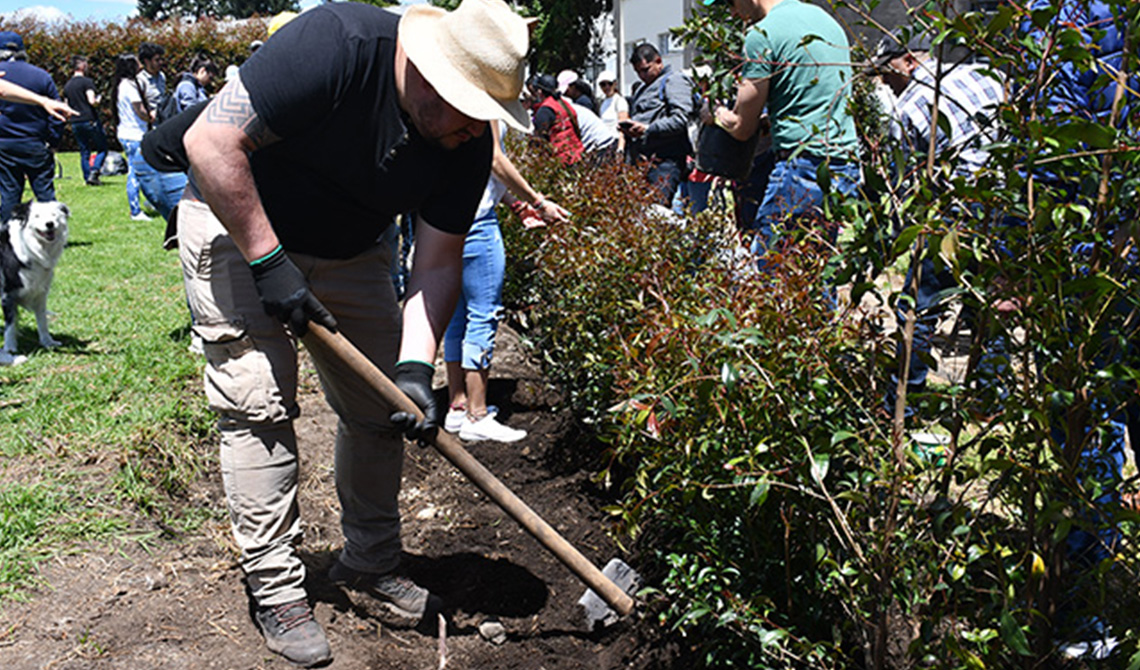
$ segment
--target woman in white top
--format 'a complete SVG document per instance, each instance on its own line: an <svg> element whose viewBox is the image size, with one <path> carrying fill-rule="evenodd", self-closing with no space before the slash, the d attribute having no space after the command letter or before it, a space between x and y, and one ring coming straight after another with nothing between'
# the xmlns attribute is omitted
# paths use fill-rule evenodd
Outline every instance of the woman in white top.
<svg viewBox="0 0 1140 670"><path fill-rule="evenodd" d="M532 188L503 151L500 123L493 121L489 123L495 140L491 174L475 219L464 243L462 289L455 312L444 336L444 359L446 363L450 405L444 424L445 430L458 433L460 439L471 441L492 440L500 442L513 442L525 437L526 431L502 424L496 419L497 408L487 406L487 389L495 336L502 307L502 292L505 276L505 251L495 207L500 200L515 201L511 206L527 228L540 226L547 222L565 222L569 215L567 211Z"/></svg>
<svg viewBox="0 0 1140 670"><path fill-rule="evenodd" d="M618 143L617 151L620 156L624 149L624 135L617 131L619 122L630 119L628 102L618 91L616 76L613 71L606 70L599 74L597 82L602 94L599 116L603 122L615 132L618 132Z"/></svg>
<svg viewBox="0 0 1140 670"><path fill-rule="evenodd" d="M131 158L140 151L140 144L152 117L149 109L143 99L136 77L141 67L135 54L121 54L116 60L114 98L114 108L117 128L116 135L123 149L129 170L126 187L130 215L133 220L150 220L141 210L139 180Z"/></svg>

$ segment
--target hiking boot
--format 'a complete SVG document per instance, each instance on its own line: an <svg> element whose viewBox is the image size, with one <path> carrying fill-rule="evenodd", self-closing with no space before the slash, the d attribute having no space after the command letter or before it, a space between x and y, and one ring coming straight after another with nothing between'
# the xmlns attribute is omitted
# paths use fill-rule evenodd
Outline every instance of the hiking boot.
<svg viewBox="0 0 1140 670"><path fill-rule="evenodd" d="M94 174L86 180L86 184L90 186L101 186L102 182L98 174Z"/></svg>
<svg viewBox="0 0 1140 670"><path fill-rule="evenodd" d="M381 575L357 571L344 565L339 559L329 572L329 578L334 584L352 589L369 595L391 613L398 617L418 624L427 613L442 610L442 600L406 577L397 575L393 572Z"/></svg>
<svg viewBox="0 0 1140 670"><path fill-rule="evenodd" d="M524 438L527 434L525 430L515 429L498 422L494 415L488 414L475 422L465 417L458 433L459 438L466 441L481 441L488 440L506 443L515 442Z"/></svg>
<svg viewBox="0 0 1140 670"><path fill-rule="evenodd" d="M281 655L292 663L304 667L313 667L329 662L332 657L328 641L320 625L314 620L312 610L305 599L279 605L259 606L256 613L256 620L270 650Z"/></svg>
<svg viewBox="0 0 1140 670"><path fill-rule="evenodd" d="M460 429L466 417L466 412L465 408L450 408L445 417L444 430L451 433L457 433ZM493 416L497 414L499 410L497 406L491 405L487 405L487 416Z"/></svg>

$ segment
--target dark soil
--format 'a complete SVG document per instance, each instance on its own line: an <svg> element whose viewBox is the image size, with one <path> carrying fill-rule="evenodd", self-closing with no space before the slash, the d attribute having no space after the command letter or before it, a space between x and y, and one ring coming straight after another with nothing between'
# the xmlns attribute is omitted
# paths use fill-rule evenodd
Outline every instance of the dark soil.
<svg viewBox="0 0 1140 670"><path fill-rule="evenodd" d="M367 597L332 586L325 575L342 543L332 469L335 417L324 402L314 375L306 363L301 417L296 424L302 461L301 505L306 534L301 552L309 569L308 586L317 617L329 635L335 658L329 668L354 669L538 669L689 668L649 618L629 617L607 631L589 631L577 602L585 586L431 448L407 447L403 493L405 567L410 576L445 600L447 624L443 637L435 620L414 629L390 627ZM293 666L267 651L253 622L226 519L211 521L194 536L94 547L41 565L42 585L27 603L7 604L0 613L0 669L288 668ZM525 356L514 332L501 330L489 398L509 424L529 431L524 441L510 445L484 443L469 445L475 456L599 567L621 553L606 533L605 499L590 481L593 450L581 444L571 416L552 409L559 398ZM213 470L193 496L213 509L224 509L219 474ZM506 628L506 640L498 645L480 635L479 624L496 620Z"/></svg>

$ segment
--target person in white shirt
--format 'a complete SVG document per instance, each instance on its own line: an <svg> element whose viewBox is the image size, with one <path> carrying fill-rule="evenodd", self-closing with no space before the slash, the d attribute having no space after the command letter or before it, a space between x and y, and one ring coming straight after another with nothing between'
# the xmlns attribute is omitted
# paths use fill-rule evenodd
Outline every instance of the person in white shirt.
<svg viewBox="0 0 1140 670"><path fill-rule="evenodd" d="M630 119L628 101L618 92L617 77L613 71L607 70L600 73L597 78L597 83L602 95L600 110L598 115L605 124L617 133L619 121ZM617 150L620 155L624 149L624 137L619 132Z"/></svg>
<svg viewBox="0 0 1140 670"><path fill-rule="evenodd" d="M131 220L147 221L149 217L141 211L139 181L131 160L132 154L138 154L143 136L147 130L151 115L143 97L142 91L136 77L141 67L135 54L122 54L116 60L114 104L117 137L123 149L129 168L126 188Z"/></svg>
<svg viewBox="0 0 1140 670"><path fill-rule="evenodd" d="M571 106L576 111L581 140L588 159L596 164L620 155L617 150L622 135L615 128L611 128L596 114L585 106L572 102Z"/></svg>

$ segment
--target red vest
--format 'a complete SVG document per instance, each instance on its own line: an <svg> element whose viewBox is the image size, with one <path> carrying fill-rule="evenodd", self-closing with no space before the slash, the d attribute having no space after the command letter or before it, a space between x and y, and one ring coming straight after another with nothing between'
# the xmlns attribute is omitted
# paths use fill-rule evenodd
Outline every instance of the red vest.
<svg viewBox="0 0 1140 670"><path fill-rule="evenodd" d="M568 165L578 162L581 158L584 148L577 130L577 116L575 110L565 100L557 100L552 96L548 96L539 106L551 109L554 113L556 118L549 131L549 138L555 153L564 164Z"/></svg>

